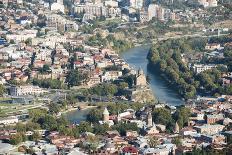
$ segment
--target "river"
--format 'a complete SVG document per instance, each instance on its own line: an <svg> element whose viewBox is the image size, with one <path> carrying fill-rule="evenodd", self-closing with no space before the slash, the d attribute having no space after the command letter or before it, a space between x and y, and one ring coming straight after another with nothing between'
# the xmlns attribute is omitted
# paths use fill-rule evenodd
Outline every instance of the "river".
<svg viewBox="0 0 232 155"><path fill-rule="evenodd" d="M148 64L147 55L149 51L150 46L142 46L138 47L132 48L125 52L123 52L120 54L123 59L132 67L135 69L137 69L142 68L145 74L148 75L148 76L150 80L150 86L156 98L161 102L163 102L174 106L183 104L184 101L181 98L175 90L160 76L158 72L150 71L152 70L148 68Z"/></svg>
<svg viewBox="0 0 232 155"><path fill-rule="evenodd" d="M183 101L176 91L160 76L158 72L153 72L147 67L148 65L147 55L150 47L148 46L142 46L133 48L121 53L120 55L129 65L135 69L137 69L142 68L145 74L149 76L150 80L150 86L153 92L155 97L161 102L163 102L174 106L183 104ZM81 111L77 110L69 112L65 115L71 123L79 123L80 121L84 121L86 118L86 114L88 113L89 109L87 110L83 110Z"/></svg>

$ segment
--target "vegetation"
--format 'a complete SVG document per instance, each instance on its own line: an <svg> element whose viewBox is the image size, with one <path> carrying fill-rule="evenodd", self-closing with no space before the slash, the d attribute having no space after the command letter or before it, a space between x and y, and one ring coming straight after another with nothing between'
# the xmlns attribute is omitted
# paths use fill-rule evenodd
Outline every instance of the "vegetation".
<svg viewBox="0 0 232 155"><path fill-rule="evenodd" d="M154 122L158 124L162 124L165 125L168 132L174 132L175 122L177 122L180 128L181 129L186 126L188 125L188 121L191 113L190 114L190 109L185 107L178 107L178 108L174 114L171 114L171 113L170 109L166 108L156 108L152 113L153 118Z"/></svg>
<svg viewBox="0 0 232 155"><path fill-rule="evenodd" d="M119 52L120 52L132 47L133 46L132 43L126 40L117 39L112 35L111 34L104 38L102 37L100 33L97 33L97 34L90 37L86 43L88 45L92 46L96 46L111 47L115 50Z"/></svg>
<svg viewBox="0 0 232 155"><path fill-rule="evenodd" d="M161 72L162 76L164 76L168 82L174 86L178 91L180 95L187 99L195 97L197 91L198 92L204 94L209 94L213 95L220 94L231 94L231 85L226 86L222 86L220 79L221 72L225 71L225 67L219 67L215 69L202 72L200 74L196 74L192 71L189 68L182 60L181 54L185 54L197 52L204 52L205 50L204 48L206 44L206 39L199 39L193 38L195 39L179 39L163 41L158 44L154 44L151 48L148 57L150 61L150 65L155 67L155 69ZM228 66L228 70L231 71L231 63L232 57L226 57L225 59L220 61L222 63ZM230 56L230 50L225 49L226 55ZM208 60L202 59L200 63L204 63ZM211 63L216 63L215 61L211 61ZM213 38L211 42L215 42Z"/></svg>
<svg viewBox="0 0 232 155"><path fill-rule="evenodd" d="M71 70L68 74L66 78L66 82L67 82L69 87L76 86L78 86L79 85L87 79L87 74L80 73L77 69L72 69L74 70Z"/></svg>
<svg viewBox="0 0 232 155"><path fill-rule="evenodd" d="M32 84L35 85L36 85L43 88L59 89L65 89L66 87L65 83L64 85L63 82L61 80L55 79L46 79L40 80L35 78L32 80Z"/></svg>

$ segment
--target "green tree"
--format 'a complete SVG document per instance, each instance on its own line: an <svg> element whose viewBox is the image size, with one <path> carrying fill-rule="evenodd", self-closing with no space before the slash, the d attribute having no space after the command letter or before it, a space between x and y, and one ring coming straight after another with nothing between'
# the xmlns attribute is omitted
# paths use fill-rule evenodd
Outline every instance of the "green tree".
<svg viewBox="0 0 232 155"><path fill-rule="evenodd" d="M68 74L66 78L66 82L67 82L69 86L77 86L79 85L87 79L87 75L85 74L80 73L76 68L75 70L71 70Z"/></svg>
<svg viewBox="0 0 232 155"><path fill-rule="evenodd" d="M148 145L152 148L154 148L161 143L159 142L157 137L150 137L148 141Z"/></svg>
<svg viewBox="0 0 232 155"><path fill-rule="evenodd" d="M93 128L91 127L90 123L86 122L81 122L78 127L80 132L80 133L87 132L93 132Z"/></svg>
<svg viewBox="0 0 232 155"><path fill-rule="evenodd" d="M18 134L11 135L10 139L10 143L13 145L16 145L24 141L24 139L22 133L16 133Z"/></svg>
<svg viewBox="0 0 232 155"><path fill-rule="evenodd" d="M101 119L102 121L102 113L103 113L102 109L91 109L89 113L88 112L86 120L89 122L94 123L98 123Z"/></svg>
<svg viewBox="0 0 232 155"><path fill-rule="evenodd" d="M40 134L38 132L34 132L33 134L29 136L29 140L33 141L37 141L41 139L42 138Z"/></svg>
<svg viewBox="0 0 232 155"><path fill-rule="evenodd" d="M6 91L5 87L1 84L0 85L0 96L4 96L3 95Z"/></svg>
<svg viewBox="0 0 232 155"><path fill-rule="evenodd" d="M165 108L156 108L152 113L153 119L155 123L166 125L170 122L174 122L173 121L171 114L171 111Z"/></svg>

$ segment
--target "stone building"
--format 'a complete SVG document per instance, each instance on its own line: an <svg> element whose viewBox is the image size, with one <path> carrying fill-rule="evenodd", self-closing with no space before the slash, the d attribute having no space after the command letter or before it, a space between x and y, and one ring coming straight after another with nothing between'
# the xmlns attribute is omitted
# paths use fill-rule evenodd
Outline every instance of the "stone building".
<svg viewBox="0 0 232 155"><path fill-rule="evenodd" d="M105 108L103 114L103 120L104 122L108 122L109 120L109 113L107 108Z"/></svg>
<svg viewBox="0 0 232 155"><path fill-rule="evenodd" d="M140 68L137 73L136 76L135 81L135 85L138 86L146 86L147 85L146 78L145 74L144 74L142 69Z"/></svg>
<svg viewBox="0 0 232 155"><path fill-rule="evenodd" d="M152 127L153 125L152 115L151 112L149 112L147 118L147 127Z"/></svg>

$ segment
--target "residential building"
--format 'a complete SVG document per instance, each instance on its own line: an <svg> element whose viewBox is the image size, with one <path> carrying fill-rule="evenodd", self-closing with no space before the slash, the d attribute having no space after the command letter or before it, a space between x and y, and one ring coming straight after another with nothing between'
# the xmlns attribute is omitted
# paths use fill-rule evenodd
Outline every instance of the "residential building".
<svg viewBox="0 0 232 155"><path fill-rule="evenodd" d="M217 65L213 64L203 65L205 64L194 64L192 68L195 73L199 73L205 71L205 70L209 70L217 67Z"/></svg>
<svg viewBox="0 0 232 155"><path fill-rule="evenodd" d="M38 86L29 85L25 85L23 86L11 86L10 89L10 94L13 96L28 95L39 95L44 93L46 92L48 92Z"/></svg>
<svg viewBox="0 0 232 155"><path fill-rule="evenodd" d="M10 117L1 117L0 120L0 125L7 125L14 124L18 123L18 118L14 116Z"/></svg>
<svg viewBox="0 0 232 155"><path fill-rule="evenodd" d="M214 125L204 124L206 125L198 126L194 126L194 127L199 133L212 135L215 134L216 134L223 130L225 126L223 125L216 124Z"/></svg>

